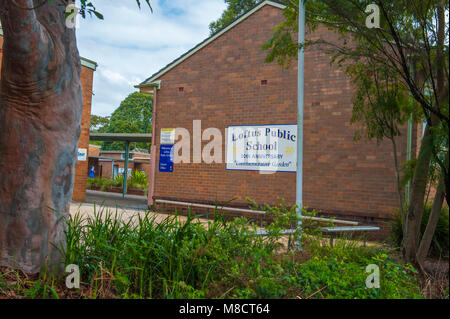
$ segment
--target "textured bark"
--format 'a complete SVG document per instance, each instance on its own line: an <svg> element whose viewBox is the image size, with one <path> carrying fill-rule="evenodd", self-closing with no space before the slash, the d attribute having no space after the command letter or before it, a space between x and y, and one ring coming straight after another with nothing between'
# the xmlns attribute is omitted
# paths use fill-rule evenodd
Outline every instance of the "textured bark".
<svg viewBox="0 0 450 319"><path fill-rule="evenodd" d="M429 217L428 222L420 243L417 253L416 257L417 261L420 265L423 265L423 260L427 257L430 247L441 213L444 197L444 193L445 187L443 178L441 178L438 185L435 196L431 212Z"/></svg>
<svg viewBox="0 0 450 319"><path fill-rule="evenodd" d="M420 149L416 168L415 169L413 179L411 185L411 192L407 214L406 229L405 233L406 235L403 239L404 254L407 261L411 262L415 262L420 232L420 227L424 209L424 202L427 183L428 182L429 168L432 155L431 147L432 141L430 134L430 126L427 124Z"/></svg>
<svg viewBox="0 0 450 319"><path fill-rule="evenodd" d="M0 0L0 17L3 26L4 36L2 74L0 86L0 265L22 269L28 273L37 273L46 263L52 268L62 260L58 251L53 245L60 247L64 244L65 219L68 215L73 186L73 176L76 159L76 151L80 130L82 99L80 80L81 66L75 38L75 30L65 27L65 11L66 1L51 1L33 10L23 9L33 7L34 3L30 0Z"/></svg>

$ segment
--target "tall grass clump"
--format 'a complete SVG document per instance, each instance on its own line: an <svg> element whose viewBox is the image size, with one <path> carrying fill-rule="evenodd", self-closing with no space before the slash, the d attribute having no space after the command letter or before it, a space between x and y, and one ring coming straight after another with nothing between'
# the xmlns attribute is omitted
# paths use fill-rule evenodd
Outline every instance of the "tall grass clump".
<svg viewBox="0 0 450 319"><path fill-rule="evenodd" d="M435 257L448 257L449 253L449 208L443 204L441 212L438 223L431 243L429 255ZM393 244L398 247L401 247L403 238L402 224L402 220L400 212L398 212L394 220L390 223L391 229L390 238ZM427 203L424 208L424 212L421 223L420 238L423 234L427 225L429 217L432 207L432 203Z"/></svg>
<svg viewBox="0 0 450 319"><path fill-rule="evenodd" d="M81 218L79 214L70 218L66 234L67 244L65 251L66 264L79 264L83 280L93 284L106 275L112 283L114 293L120 296L130 296L146 298L170 298L207 297L208 285L227 276L233 276L232 269L247 268L250 263L257 268L261 260L273 253L274 246L272 242L256 236L244 219L237 219L229 224L218 218L206 227L190 216L182 223L177 216L170 216L159 222L150 213L125 222L116 214L107 209L94 212L94 217Z"/></svg>

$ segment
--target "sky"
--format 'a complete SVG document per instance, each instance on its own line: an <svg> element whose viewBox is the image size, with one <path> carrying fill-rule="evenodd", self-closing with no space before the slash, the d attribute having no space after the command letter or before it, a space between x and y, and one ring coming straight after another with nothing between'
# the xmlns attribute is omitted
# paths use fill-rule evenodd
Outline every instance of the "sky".
<svg viewBox="0 0 450 319"><path fill-rule="evenodd" d="M94 76L92 108L91 113L96 115L109 116L129 94L138 90L133 87L138 84L209 36L209 23L220 17L226 6L223 0L151 0L153 14L144 2L140 11L135 0L96 0L95 4L97 10L103 14L105 20L100 20L94 17L79 20L79 26L77 30L77 44L81 56L99 63Z"/></svg>

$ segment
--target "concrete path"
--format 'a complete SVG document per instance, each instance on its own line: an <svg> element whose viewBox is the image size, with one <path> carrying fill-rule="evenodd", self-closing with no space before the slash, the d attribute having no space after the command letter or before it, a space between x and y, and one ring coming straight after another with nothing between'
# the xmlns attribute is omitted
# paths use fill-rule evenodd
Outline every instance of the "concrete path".
<svg viewBox="0 0 450 319"><path fill-rule="evenodd" d="M127 195L123 199L123 195L118 193L106 192L87 190L86 193L86 203L92 204L101 205L112 207L118 207L126 209L130 208L138 210L148 210L147 196Z"/></svg>
<svg viewBox="0 0 450 319"><path fill-rule="evenodd" d="M104 218L106 213L110 213L113 217L117 212L117 216L124 221L127 222L131 219L138 220L138 216L145 217L147 213L150 217L155 217L157 222L161 222L169 216L168 214L162 214L153 212L149 212L147 204L147 196L126 195L124 199L122 195L123 194L106 192L87 190L86 199L86 203L71 203L70 208L70 214L74 217L77 213L81 214L82 218L93 217L95 212L96 213L102 212ZM188 218L184 216L179 216L178 221L184 221ZM203 224L207 225L207 220L201 219L200 220Z"/></svg>

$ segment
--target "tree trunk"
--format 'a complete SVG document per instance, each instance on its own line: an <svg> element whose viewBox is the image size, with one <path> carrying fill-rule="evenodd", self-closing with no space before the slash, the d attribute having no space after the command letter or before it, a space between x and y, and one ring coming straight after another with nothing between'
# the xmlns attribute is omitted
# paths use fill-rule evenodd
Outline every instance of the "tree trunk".
<svg viewBox="0 0 450 319"><path fill-rule="evenodd" d="M398 160L397 149L396 141L394 136L393 135L390 139L393 145L394 157L394 163L396 179L398 196L399 196L399 202L401 215L402 227L403 237L404 239L406 235L407 215L406 217L405 206L403 196L403 191L401 186L400 173Z"/></svg>
<svg viewBox="0 0 450 319"><path fill-rule="evenodd" d="M445 188L443 178L441 177L437 188L433 205L428 221L427 225L421 240L419 247L417 251L416 259L419 264L423 266L423 260L427 257L429 250L440 216L444 198L444 190Z"/></svg>
<svg viewBox="0 0 450 319"><path fill-rule="evenodd" d="M76 43L75 30L67 28L65 22L65 11L66 1L47 1L42 6L32 9L34 2L30 0L0 0L0 17L4 32L2 71L0 88L0 265L17 268L29 273L39 272L44 265L55 267L62 260L59 251L52 246L62 247L64 240L65 219L68 215L73 186L73 178L80 127L82 107L82 98L80 81L81 65Z"/></svg>
<svg viewBox="0 0 450 319"><path fill-rule="evenodd" d="M417 165L415 169L411 186L411 192L407 214L406 237L404 237L403 242L404 253L406 261L411 262L415 262L416 254L420 231L420 227L424 209L424 201L429 172L429 168L432 155L432 139L430 135L430 125L427 125L422 141L418 158Z"/></svg>
<svg viewBox="0 0 450 319"><path fill-rule="evenodd" d="M437 128L440 124L441 119L434 114L430 114L430 119L432 123L428 123L422 142L417 166L414 173L410 203L408 210L408 217L407 236L404 242L405 256L407 261L416 262L417 250L419 241L421 222L423 214L425 189L428 181L428 177L430 162L433 152L433 134L430 130L430 126ZM445 20L445 10L444 1L438 1L436 4L438 25L437 44L437 49L434 64L437 66L436 71L436 87L434 107L438 109L442 109L448 96L448 89L445 85L446 80L443 72L445 65L444 46L446 37L445 32L446 21ZM444 178L444 183L446 184L445 191L448 195L448 168L444 163L441 167ZM432 68L429 72L435 72Z"/></svg>

